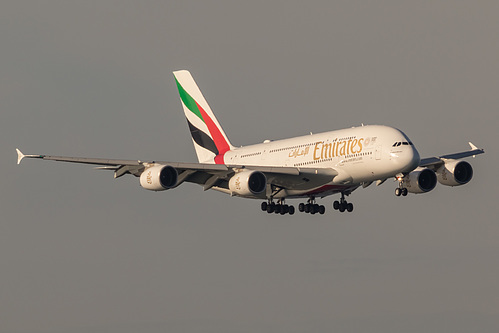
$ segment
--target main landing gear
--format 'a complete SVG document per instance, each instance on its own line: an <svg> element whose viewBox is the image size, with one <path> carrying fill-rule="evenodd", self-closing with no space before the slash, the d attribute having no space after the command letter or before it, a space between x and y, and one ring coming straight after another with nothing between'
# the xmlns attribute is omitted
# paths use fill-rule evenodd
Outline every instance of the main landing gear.
<svg viewBox="0 0 499 333"><path fill-rule="evenodd" d="M295 212L295 208L293 205L289 205L285 204L284 198L278 200L277 203L274 203L272 197L268 201L261 202L261 210L266 212L270 214L272 213L284 215L286 214L293 215ZM316 203L315 197L310 196L306 203L300 203L298 206L298 211L301 212L313 214L325 214L326 209L324 205L320 205ZM349 211L347 212L352 212L354 207L352 203L348 203L345 198L345 195L342 191L340 201L334 201L333 208L342 212Z"/></svg>
<svg viewBox="0 0 499 333"><path fill-rule="evenodd" d="M287 214L293 215L295 213L295 209L293 205L288 205L284 203L284 199L280 199L277 203L277 204L270 200L269 200L268 204L267 202L263 202L261 203L261 207L262 211L265 211L270 214L272 213L284 215Z"/></svg>
<svg viewBox="0 0 499 333"><path fill-rule="evenodd" d="M399 183L398 187L395 190L395 195L398 196L407 196L408 192L407 187L406 189L403 185L403 178L401 177L397 177L397 179Z"/></svg>
<svg viewBox="0 0 499 333"><path fill-rule="evenodd" d="M315 202L315 197L310 197L305 205L305 203L300 203L297 209L301 212L309 213L313 215L317 213L321 214L321 215L325 213L325 206L316 204Z"/></svg>
<svg viewBox="0 0 499 333"><path fill-rule="evenodd" d="M352 212L354 207L352 203L348 203L345 198L344 194L342 191L340 201L334 201L333 203L333 207L335 210L339 210L341 212L346 212L344 211Z"/></svg>

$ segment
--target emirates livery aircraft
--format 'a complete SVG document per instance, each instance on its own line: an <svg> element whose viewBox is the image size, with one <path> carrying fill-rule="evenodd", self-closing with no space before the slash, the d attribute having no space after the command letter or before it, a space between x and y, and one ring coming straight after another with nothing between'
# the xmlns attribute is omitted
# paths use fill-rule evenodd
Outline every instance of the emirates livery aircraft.
<svg viewBox="0 0 499 333"><path fill-rule="evenodd" d="M173 72L199 163L191 163L70 157L39 155L24 155L18 148L18 165L23 158L30 158L97 165L96 169L113 170L115 179L129 173L140 178L140 185L147 190L160 191L176 188L185 181L202 185L204 190L213 189L234 196L262 200L261 209L269 213L283 214L295 214L295 207L284 202L289 198L304 198L297 208L300 212L325 214L325 206L316 203L316 199L339 193L342 197L333 203L333 208L341 212L353 210L353 205L344 198L360 187L366 188L374 182L379 186L389 178L394 178L398 181L395 196L405 196L409 193L425 193L433 190L438 182L447 186L457 186L469 183L474 171L469 163L460 159L485 153L470 142L471 150L441 156L422 159L410 139L400 130L386 126L374 125L357 127L275 141L266 140L262 143L243 147L233 147L191 75L187 70Z"/></svg>

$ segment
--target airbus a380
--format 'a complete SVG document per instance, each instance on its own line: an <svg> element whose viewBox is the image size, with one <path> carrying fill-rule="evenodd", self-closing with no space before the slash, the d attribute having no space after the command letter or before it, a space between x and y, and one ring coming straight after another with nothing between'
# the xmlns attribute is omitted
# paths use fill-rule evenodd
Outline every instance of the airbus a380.
<svg viewBox="0 0 499 333"><path fill-rule="evenodd" d="M353 210L353 205L344 198L360 187L366 188L373 183L380 185L391 177L399 181L395 191L395 196L405 196L409 193L427 193L434 189L437 183L449 186L458 186L466 184L472 179L473 169L469 163L460 159L485 153L470 142L471 149L463 152L422 159L411 140L400 130L392 127L376 125L368 125L275 141L266 140L260 144L238 147L231 144L191 75L187 70L173 72L199 163L191 163L70 157L41 155L25 155L17 148L18 164L25 158L30 158L97 165L96 169L113 170L115 179L127 174L139 177L141 186L147 190L158 191L173 189L185 182L200 184L204 190L212 189L234 196L262 200L261 209L269 213L284 214L295 214L295 206L286 204L286 199L299 198L305 200L298 205L298 211L313 214L325 214L325 206L316 203L316 199L339 193L341 198L333 202L333 208L341 212Z"/></svg>

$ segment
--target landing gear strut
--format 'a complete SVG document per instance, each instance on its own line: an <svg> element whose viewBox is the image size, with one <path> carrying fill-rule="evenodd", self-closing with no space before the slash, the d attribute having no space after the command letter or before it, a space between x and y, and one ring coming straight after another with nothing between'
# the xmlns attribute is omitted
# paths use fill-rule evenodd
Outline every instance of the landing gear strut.
<svg viewBox="0 0 499 333"><path fill-rule="evenodd" d="M341 196L340 201L334 201L333 203L333 207L335 210L339 210L341 212L346 212L344 211L352 212L353 210L353 205L352 203L348 203L346 200L343 192L341 192Z"/></svg>

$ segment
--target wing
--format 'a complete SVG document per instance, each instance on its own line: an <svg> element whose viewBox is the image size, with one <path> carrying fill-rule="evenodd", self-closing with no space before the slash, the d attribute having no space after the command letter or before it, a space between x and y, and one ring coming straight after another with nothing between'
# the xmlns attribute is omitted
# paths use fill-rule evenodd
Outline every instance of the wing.
<svg viewBox="0 0 499 333"><path fill-rule="evenodd" d="M419 166L422 167L427 167L431 168L436 169L445 163L445 160L452 159L460 159L484 153L484 150L478 148L469 141L469 145L471 146L471 150L467 151L444 155L436 157L432 157L421 159Z"/></svg>
<svg viewBox="0 0 499 333"><path fill-rule="evenodd" d="M25 158L39 159L63 162L96 165L95 169L104 170L110 170L114 171L114 177L118 178L126 174L130 174L139 177L146 168L155 165L167 165L175 168L178 173L178 185L185 181L202 185L205 190L215 187L228 188L228 180L236 173L245 170L261 171L267 178L268 183L284 189L304 190L321 186L330 182L338 175L337 171L331 168L305 168L287 167L231 165L225 165L198 163L191 163L156 161L127 160L113 159L57 156L43 155L25 155L18 149L16 149L18 156L17 165Z"/></svg>

